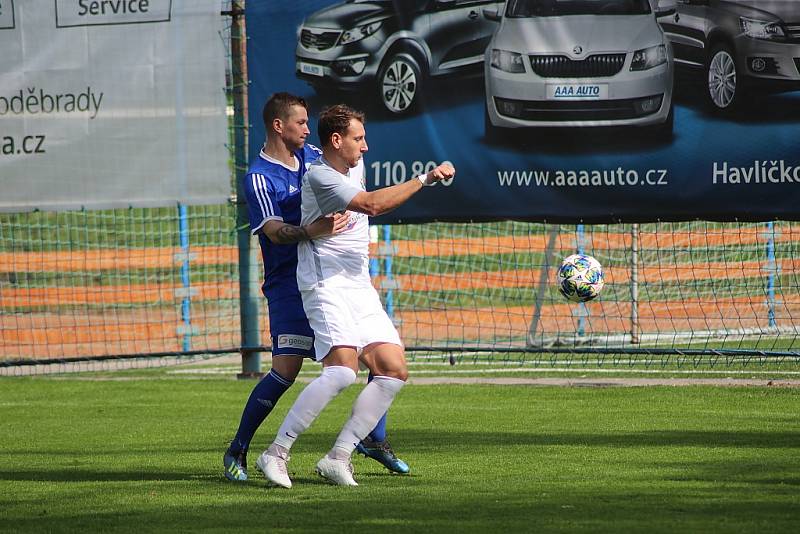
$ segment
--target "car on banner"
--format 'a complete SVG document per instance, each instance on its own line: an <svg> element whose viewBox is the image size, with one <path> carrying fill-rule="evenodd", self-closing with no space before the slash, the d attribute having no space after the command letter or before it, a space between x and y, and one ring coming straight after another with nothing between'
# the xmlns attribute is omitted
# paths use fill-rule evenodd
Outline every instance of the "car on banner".
<svg viewBox="0 0 800 534"><path fill-rule="evenodd" d="M489 18L501 22L485 53L485 134L490 141L504 136L511 129L526 128L626 126L645 127L660 138L671 138L673 125L673 66L671 46L656 18L673 13L676 0L508 0L504 12L483 12Z"/></svg>
<svg viewBox="0 0 800 534"><path fill-rule="evenodd" d="M676 12L658 19L673 46L676 64L697 72L704 83L704 94L713 111L726 111L734 109L745 100L748 92L780 92L800 89L800 0L679 0Z"/></svg>
<svg viewBox="0 0 800 534"><path fill-rule="evenodd" d="M307 16L298 30L298 42L296 48L296 76L308 82L319 93L329 90L372 90L386 110L393 114L404 114L416 109L428 78L462 71L482 64L484 51L497 25L482 16L482 8L499 9L504 2L495 0L348 0L320 10Z"/></svg>

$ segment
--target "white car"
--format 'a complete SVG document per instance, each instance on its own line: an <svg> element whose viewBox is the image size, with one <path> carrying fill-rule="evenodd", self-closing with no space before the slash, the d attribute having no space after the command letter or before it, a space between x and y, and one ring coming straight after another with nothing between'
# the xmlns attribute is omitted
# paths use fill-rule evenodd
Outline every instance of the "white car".
<svg viewBox="0 0 800 534"><path fill-rule="evenodd" d="M674 69L671 46L656 19L675 12L675 0L645 0L509 0L502 14L484 9L485 17L501 22L485 53L485 126L487 139L496 139L509 129L529 127L584 127L617 126L645 127L662 137L671 137L674 117L672 100Z"/></svg>

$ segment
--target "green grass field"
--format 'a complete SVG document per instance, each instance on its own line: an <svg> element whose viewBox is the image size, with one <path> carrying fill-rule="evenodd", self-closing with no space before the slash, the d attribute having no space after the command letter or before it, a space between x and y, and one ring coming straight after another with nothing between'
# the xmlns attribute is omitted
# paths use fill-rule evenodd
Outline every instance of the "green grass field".
<svg viewBox="0 0 800 534"><path fill-rule="evenodd" d="M329 448L360 386L353 387L333 402L294 448L290 471L296 486L291 491L267 488L250 457L252 482L233 486L221 476L221 453L236 427L241 407L254 383L218 377L200 378L153 371L119 373L116 380L98 379L97 375L0 379L0 531L251 531L316 532L424 532L501 531L796 532L800 519L800 390L789 388L668 387L616 388L502 386L410 385L403 390L391 412L390 433L397 452L412 466L411 476L391 475L378 465L361 457L355 458L357 489L328 486L312 472L316 460ZM256 436L254 453L267 444L300 388L290 390Z"/></svg>

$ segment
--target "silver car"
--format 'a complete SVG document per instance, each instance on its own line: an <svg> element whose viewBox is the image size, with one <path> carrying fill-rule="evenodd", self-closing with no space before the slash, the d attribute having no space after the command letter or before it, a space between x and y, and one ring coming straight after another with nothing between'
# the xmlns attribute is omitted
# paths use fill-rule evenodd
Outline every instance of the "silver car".
<svg viewBox="0 0 800 534"><path fill-rule="evenodd" d="M499 19L500 25L485 53L485 126L487 139L497 138L509 129L525 127L572 127L631 126L647 127L661 137L671 137L673 124L673 62L671 46L655 18L675 12L674 0L635 0L508 0L504 13L483 11L486 18Z"/></svg>
<svg viewBox="0 0 800 534"><path fill-rule="evenodd" d="M676 13L659 20L674 48L676 64L690 72L695 71L705 83L707 100L713 111L725 112L734 109L747 100L748 93L771 93L800 90L800 0L679 0Z"/></svg>
<svg viewBox="0 0 800 534"><path fill-rule="evenodd" d="M296 49L296 75L310 84L319 92L333 89L345 91L360 91L366 88L375 94L388 112L399 115L409 113L418 107L430 78L459 73L481 66L484 51L497 25L481 16L481 9L488 8L495 12L503 5L501 0L346 0L321 9L307 16L298 30L298 41Z"/></svg>

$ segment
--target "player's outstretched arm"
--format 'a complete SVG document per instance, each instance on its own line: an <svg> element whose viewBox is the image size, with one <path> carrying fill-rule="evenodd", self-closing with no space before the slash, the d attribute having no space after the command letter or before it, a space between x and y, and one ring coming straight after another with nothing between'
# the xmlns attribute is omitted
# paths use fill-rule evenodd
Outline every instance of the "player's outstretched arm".
<svg viewBox="0 0 800 534"><path fill-rule="evenodd" d="M322 217L310 224L305 226L297 226L276 220L267 221L262 228L263 233L275 244L290 244L313 239L320 237L339 233L345 229L349 218L346 214L340 213L335 213L330 216Z"/></svg>
<svg viewBox="0 0 800 534"><path fill-rule="evenodd" d="M443 180L453 178L456 172L452 165L446 163L438 166L425 175L421 175L403 183L368 192L364 191L357 193L349 203L347 209L373 216L381 215L395 209L404 203L424 186L433 185Z"/></svg>

